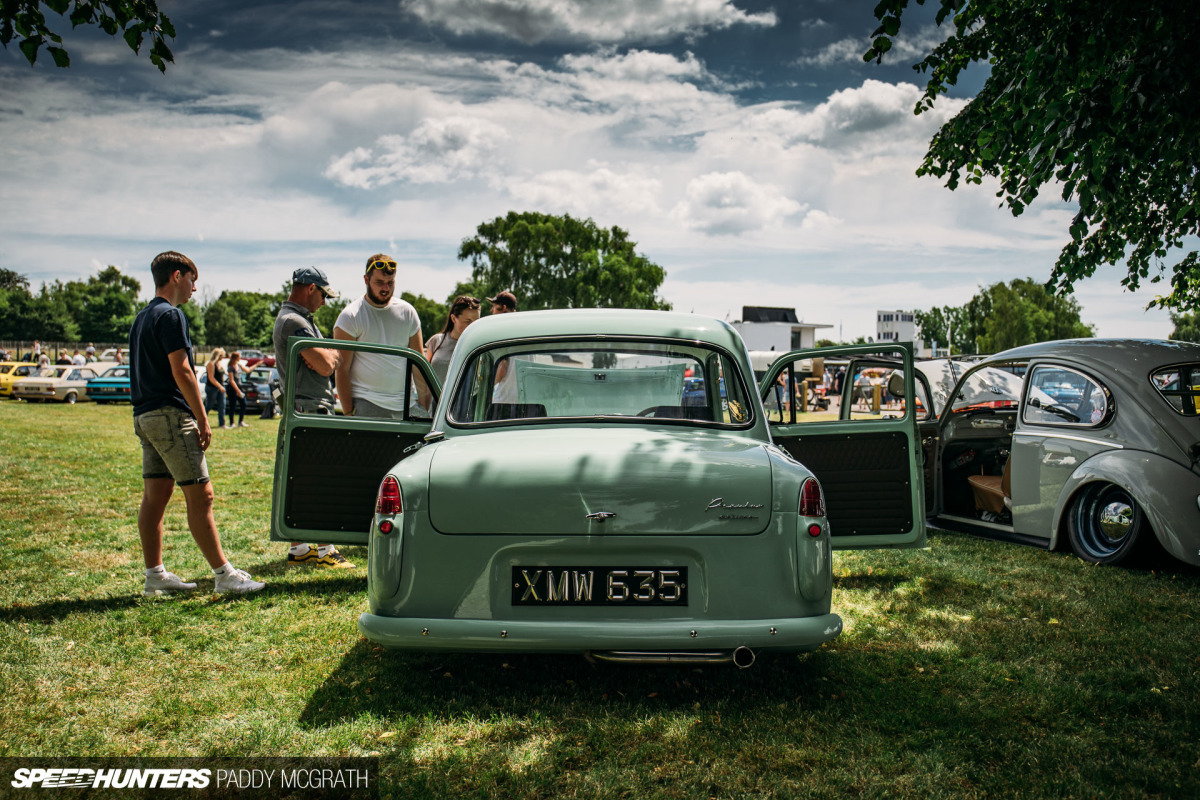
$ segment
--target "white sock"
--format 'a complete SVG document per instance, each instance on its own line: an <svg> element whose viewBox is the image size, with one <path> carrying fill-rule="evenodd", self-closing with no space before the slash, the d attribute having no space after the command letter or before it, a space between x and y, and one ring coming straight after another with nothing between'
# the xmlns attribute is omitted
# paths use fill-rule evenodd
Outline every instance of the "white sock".
<svg viewBox="0 0 1200 800"><path fill-rule="evenodd" d="M234 566L229 562L227 560L224 564L217 568L213 569L214 574L219 575L224 575L231 574L234 570Z"/></svg>
<svg viewBox="0 0 1200 800"><path fill-rule="evenodd" d="M161 563L155 567L147 568L144 573L148 577L154 576L155 577L161 577L166 574L165 566Z"/></svg>
<svg viewBox="0 0 1200 800"><path fill-rule="evenodd" d="M323 545L318 547L318 558L322 558L330 552L336 550L336 547L333 545Z"/></svg>
<svg viewBox="0 0 1200 800"><path fill-rule="evenodd" d="M300 556L305 554L309 551L310 545L303 543L289 547L289 552L293 555Z"/></svg>

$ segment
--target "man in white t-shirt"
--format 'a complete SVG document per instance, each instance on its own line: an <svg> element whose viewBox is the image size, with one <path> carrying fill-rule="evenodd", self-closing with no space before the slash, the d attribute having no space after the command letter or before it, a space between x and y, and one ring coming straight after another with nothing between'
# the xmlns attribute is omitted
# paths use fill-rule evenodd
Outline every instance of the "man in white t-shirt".
<svg viewBox="0 0 1200 800"><path fill-rule="evenodd" d="M334 329L334 338L338 339L405 346L420 353L424 349L419 319L415 308L409 303L395 296L396 261L386 254L377 254L368 258L364 278L366 293L345 307L338 316ZM407 360L378 354L346 351L334 374L343 414L350 415L403 419L405 415L405 385L408 368Z"/></svg>

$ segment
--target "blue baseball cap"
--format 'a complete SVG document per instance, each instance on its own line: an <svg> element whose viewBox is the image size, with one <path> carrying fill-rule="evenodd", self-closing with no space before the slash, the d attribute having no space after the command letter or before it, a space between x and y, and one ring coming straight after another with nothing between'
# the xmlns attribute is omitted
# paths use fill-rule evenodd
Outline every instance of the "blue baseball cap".
<svg viewBox="0 0 1200 800"><path fill-rule="evenodd" d="M316 285L327 298L334 299L340 296L338 292L330 287L328 279L324 272L314 266L300 268L294 271L292 278L292 284L309 284Z"/></svg>

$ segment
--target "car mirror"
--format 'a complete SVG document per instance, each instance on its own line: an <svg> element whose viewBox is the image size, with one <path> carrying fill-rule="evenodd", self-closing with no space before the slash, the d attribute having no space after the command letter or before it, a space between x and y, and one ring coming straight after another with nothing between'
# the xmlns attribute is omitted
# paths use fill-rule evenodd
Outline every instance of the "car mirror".
<svg viewBox="0 0 1200 800"><path fill-rule="evenodd" d="M888 380L887 389L890 394L898 398L905 398L905 384L903 371L894 370Z"/></svg>

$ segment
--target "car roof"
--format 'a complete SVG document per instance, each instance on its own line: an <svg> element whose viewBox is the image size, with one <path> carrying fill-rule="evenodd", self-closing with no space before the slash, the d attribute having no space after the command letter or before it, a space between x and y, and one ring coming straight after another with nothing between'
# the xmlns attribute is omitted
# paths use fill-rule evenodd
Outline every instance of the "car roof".
<svg viewBox="0 0 1200 800"><path fill-rule="evenodd" d="M1188 362L1200 362L1200 344L1170 340L1146 339L1114 339L1079 339L1044 342L1017 347L991 356L985 362L1020 360L1045 357L1055 357L1069 360L1100 373L1120 375L1131 381L1142 381L1156 368Z"/></svg>
<svg viewBox="0 0 1200 800"><path fill-rule="evenodd" d="M512 339L596 334L680 338L718 345L736 353L744 351L745 346L739 334L725 322L702 315L677 312L624 309L592 309L588 308L522 312L486 316L471 324L464 333L458 348L470 349L494 342Z"/></svg>

